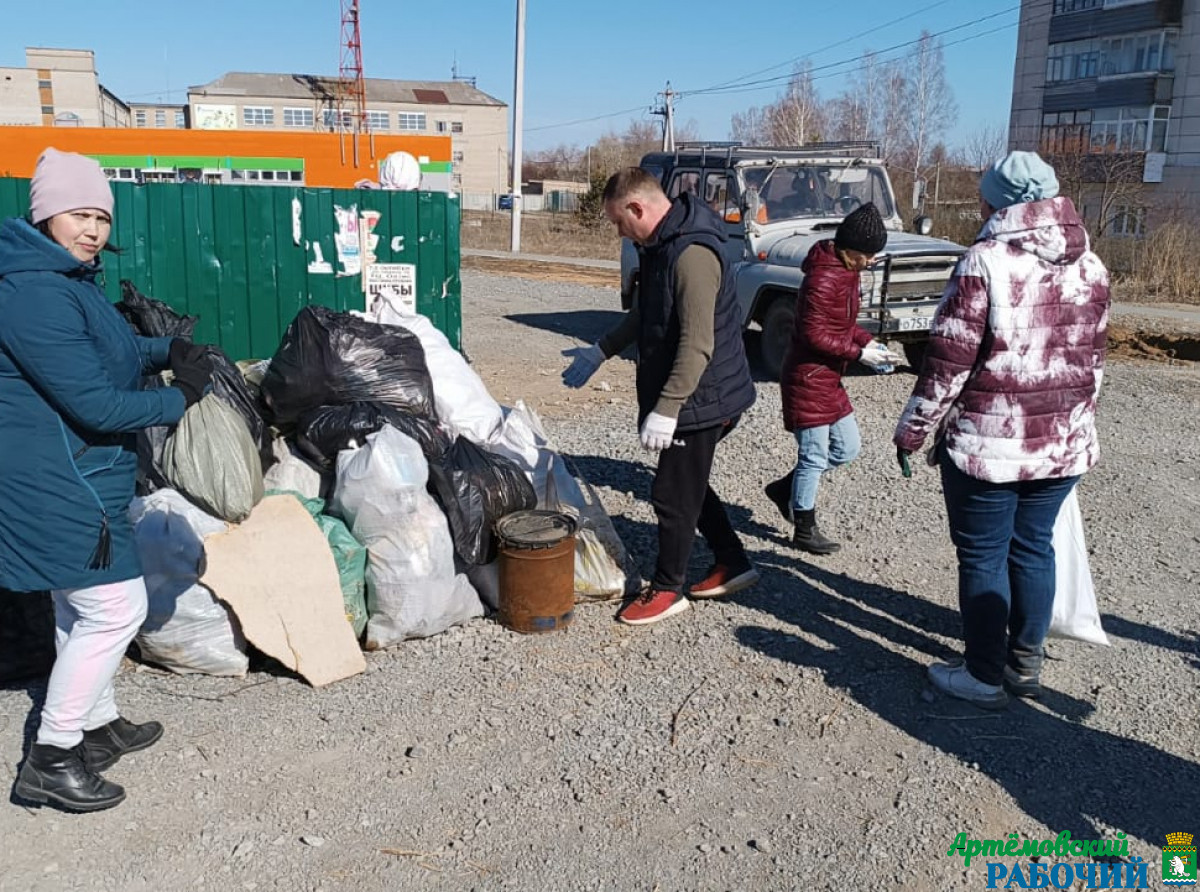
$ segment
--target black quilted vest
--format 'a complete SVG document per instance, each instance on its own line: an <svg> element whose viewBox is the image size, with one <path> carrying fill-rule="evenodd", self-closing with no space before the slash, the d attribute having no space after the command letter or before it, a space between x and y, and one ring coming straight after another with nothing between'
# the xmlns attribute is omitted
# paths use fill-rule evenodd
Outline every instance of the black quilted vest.
<svg viewBox="0 0 1200 892"><path fill-rule="evenodd" d="M640 247L639 302L641 325L638 342L637 390L639 407L639 425L653 410L670 375L680 338L680 322L674 302L674 269L684 249L697 243L712 249L721 262L722 278L715 308L713 355L695 390L679 414L677 431L697 430L721 424L745 412L755 402L756 392L746 357L733 276L722 249L726 238L719 216L688 192L675 199L651 244Z"/></svg>

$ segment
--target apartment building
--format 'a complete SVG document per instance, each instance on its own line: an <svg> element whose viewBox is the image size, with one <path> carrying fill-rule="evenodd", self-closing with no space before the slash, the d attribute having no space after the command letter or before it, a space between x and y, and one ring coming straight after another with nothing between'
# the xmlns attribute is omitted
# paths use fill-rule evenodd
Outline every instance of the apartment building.
<svg viewBox="0 0 1200 892"><path fill-rule="evenodd" d="M89 50L31 48L25 50L26 62L25 67L0 67L0 125L95 127L127 127L130 123L129 107L99 82L93 52Z"/></svg>
<svg viewBox="0 0 1200 892"><path fill-rule="evenodd" d="M464 81L405 81L367 78L365 83L366 117L364 129L379 135L418 135L449 136L452 141L451 188L461 193L507 193L507 105ZM192 128L254 131L329 132L351 129L354 122L344 106L339 110L336 79L298 74L232 72L204 85L189 87L187 115Z"/></svg>
<svg viewBox="0 0 1200 892"><path fill-rule="evenodd" d="M1177 213L1194 214L1200 206L1200 0L1022 0L1009 131L1011 148L1039 150L1065 173L1091 185L1081 190L1086 221L1107 235L1141 236L1158 220Z"/></svg>

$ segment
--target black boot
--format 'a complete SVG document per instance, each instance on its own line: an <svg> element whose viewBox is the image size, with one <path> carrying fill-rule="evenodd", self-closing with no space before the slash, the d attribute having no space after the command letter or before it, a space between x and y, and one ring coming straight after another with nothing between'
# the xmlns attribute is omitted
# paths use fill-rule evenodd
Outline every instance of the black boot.
<svg viewBox="0 0 1200 892"><path fill-rule="evenodd" d="M106 780L85 766L78 749L64 749L48 745L34 744L20 772L15 788L16 795L30 801L44 804L50 801L71 810L83 812L97 811L114 807L123 801L126 794L122 787Z"/></svg>
<svg viewBox="0 0 1200 892"><path fill-rule="evenodd" d="M840 544L826 538L820 531L817 525L815 515L815 509L795 512L795 529L791 543L803 551L818 555L827 555L836 552L841 548Z"/></svg>
<svg viewBox="0 0 1200 892"><path fill-rule="evenodd" d="M793 521L793 514L791 506L791 500L793 487L794 469L783 477L768 484L764 488L764 492L771 501L778 509L783 518L788 521Z"/></svg>
<svg viewBox="0 0 1200 892"><path fill-rule="evenodd" d="M163 733L163 726L157 722L138 724L131 723L121 716L111 722L99 728L84 732L84 737L79 749L86 766L91 770L97 772L105 770L117 762L123 755L145 749L159 740Z"/></svg>

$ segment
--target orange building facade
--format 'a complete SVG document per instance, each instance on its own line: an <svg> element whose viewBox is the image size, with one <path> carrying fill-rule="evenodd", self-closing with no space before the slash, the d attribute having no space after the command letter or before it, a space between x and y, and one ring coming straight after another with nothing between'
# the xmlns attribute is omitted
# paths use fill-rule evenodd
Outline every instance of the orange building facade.
<svg viewBox="0 0 1200 892"><path fill-rule="evenodd" d="M404 151L416 157L422 169L422 187L444 192L450 178L452 149L450 136L360 135L329 133L250 132L231 130L164 130L129 128L93 128L0 126L0 176L31 178L38 156L49 146L95 157L113 179L136 181L194 181L241 184L285 184L350 189L363 180L379 181L379 163L392 152Z"/></svg>

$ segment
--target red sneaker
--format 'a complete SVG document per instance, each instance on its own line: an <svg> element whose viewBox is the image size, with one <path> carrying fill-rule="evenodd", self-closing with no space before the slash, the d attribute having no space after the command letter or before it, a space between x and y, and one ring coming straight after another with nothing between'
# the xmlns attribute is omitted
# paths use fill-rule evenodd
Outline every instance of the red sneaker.
<svg viewBox="0 0 1200 892"><path fill-rule="evenodd" d="M749 587L759 580L761 574L748 563L737 568L719 564L712 567L705 579L693 585L690 590L690 596L697 598L713 598L733 593Z"/></svg>
<svg viewBox="0 0 1200 892"><path fill-rule="evenodd" d="M680 593L649 589L618 611L617 618L620 622L631 625L651 624L689 609L689 601Z"/></svg>

